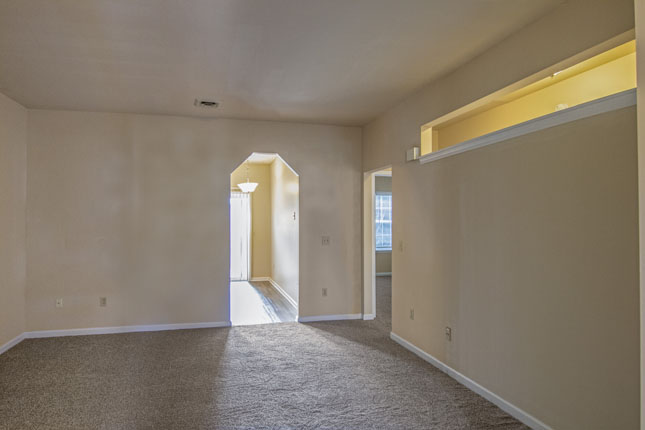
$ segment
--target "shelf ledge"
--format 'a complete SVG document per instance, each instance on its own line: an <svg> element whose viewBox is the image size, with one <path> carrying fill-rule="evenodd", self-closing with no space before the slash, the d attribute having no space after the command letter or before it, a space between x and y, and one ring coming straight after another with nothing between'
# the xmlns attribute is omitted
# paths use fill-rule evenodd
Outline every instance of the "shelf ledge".
<svg viewBox="0 0 645 430"><path fill-rule="evenodd" d="M636 105L637 101L636 88L611 95L543 116L487 134L457 144L419 157L419 162L423 164L501 142L531 133L585 118Z"/></svg>

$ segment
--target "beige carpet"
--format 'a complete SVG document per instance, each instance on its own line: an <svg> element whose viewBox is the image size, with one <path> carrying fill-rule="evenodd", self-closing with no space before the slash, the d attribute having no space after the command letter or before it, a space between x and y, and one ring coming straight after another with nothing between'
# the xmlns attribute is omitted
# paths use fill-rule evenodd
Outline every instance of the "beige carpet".
<svg viewBox="0 0 645 430"><path fill-rule="evenodd" d="M26 340L0 357L0 428L5 429L423 429L527 429L502 411L391 341L388 336L389 319L380 318L372 322L354 321L306 324L290 323L242 327ZM380 278L377 298L379 310L388 309L389 280Z"/></svg>

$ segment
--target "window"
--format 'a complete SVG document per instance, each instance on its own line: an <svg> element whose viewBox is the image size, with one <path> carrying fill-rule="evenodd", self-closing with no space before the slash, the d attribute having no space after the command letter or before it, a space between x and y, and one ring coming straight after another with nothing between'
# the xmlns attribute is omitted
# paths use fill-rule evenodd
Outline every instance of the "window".
<svg viewBox="0 0 645 430"><path fill-rule="evenodd" d="M377 193L375 201L375 234L376 250L391 250L392 246L392 197L391 193Z"/></svg>

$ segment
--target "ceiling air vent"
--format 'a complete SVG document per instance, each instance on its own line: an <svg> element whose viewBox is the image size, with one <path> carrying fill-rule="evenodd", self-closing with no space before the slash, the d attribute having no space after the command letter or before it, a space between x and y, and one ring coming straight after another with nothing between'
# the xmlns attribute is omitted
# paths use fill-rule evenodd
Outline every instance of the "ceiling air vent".
<svg viewBox="0 0 645 430"><path fill-rule="evenodd" d="M195 99L194 104L195 106L205 108L211 108L211 109L219 107L219 103L214 101L206 100Z"/></svg>

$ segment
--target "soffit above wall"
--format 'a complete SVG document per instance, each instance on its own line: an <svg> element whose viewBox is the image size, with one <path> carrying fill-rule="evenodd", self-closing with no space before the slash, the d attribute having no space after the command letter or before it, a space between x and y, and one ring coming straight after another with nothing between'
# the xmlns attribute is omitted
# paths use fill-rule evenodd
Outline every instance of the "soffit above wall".
<svg viewBox="0 0 645 430"><path fill-rule="evenodd" d="M80 2L73 0L22 0L0 2L0 91L29 108L125 112L314 122L354 125L362 125L425 84L470 59L560 4L562 0L463 0L458 1L432 0L281 0L263 1L241 0L194 0L187 2L168 0L97 0ZM192 105L195 98L217 100L221 105L216 109L201 109Z"/></svg>

